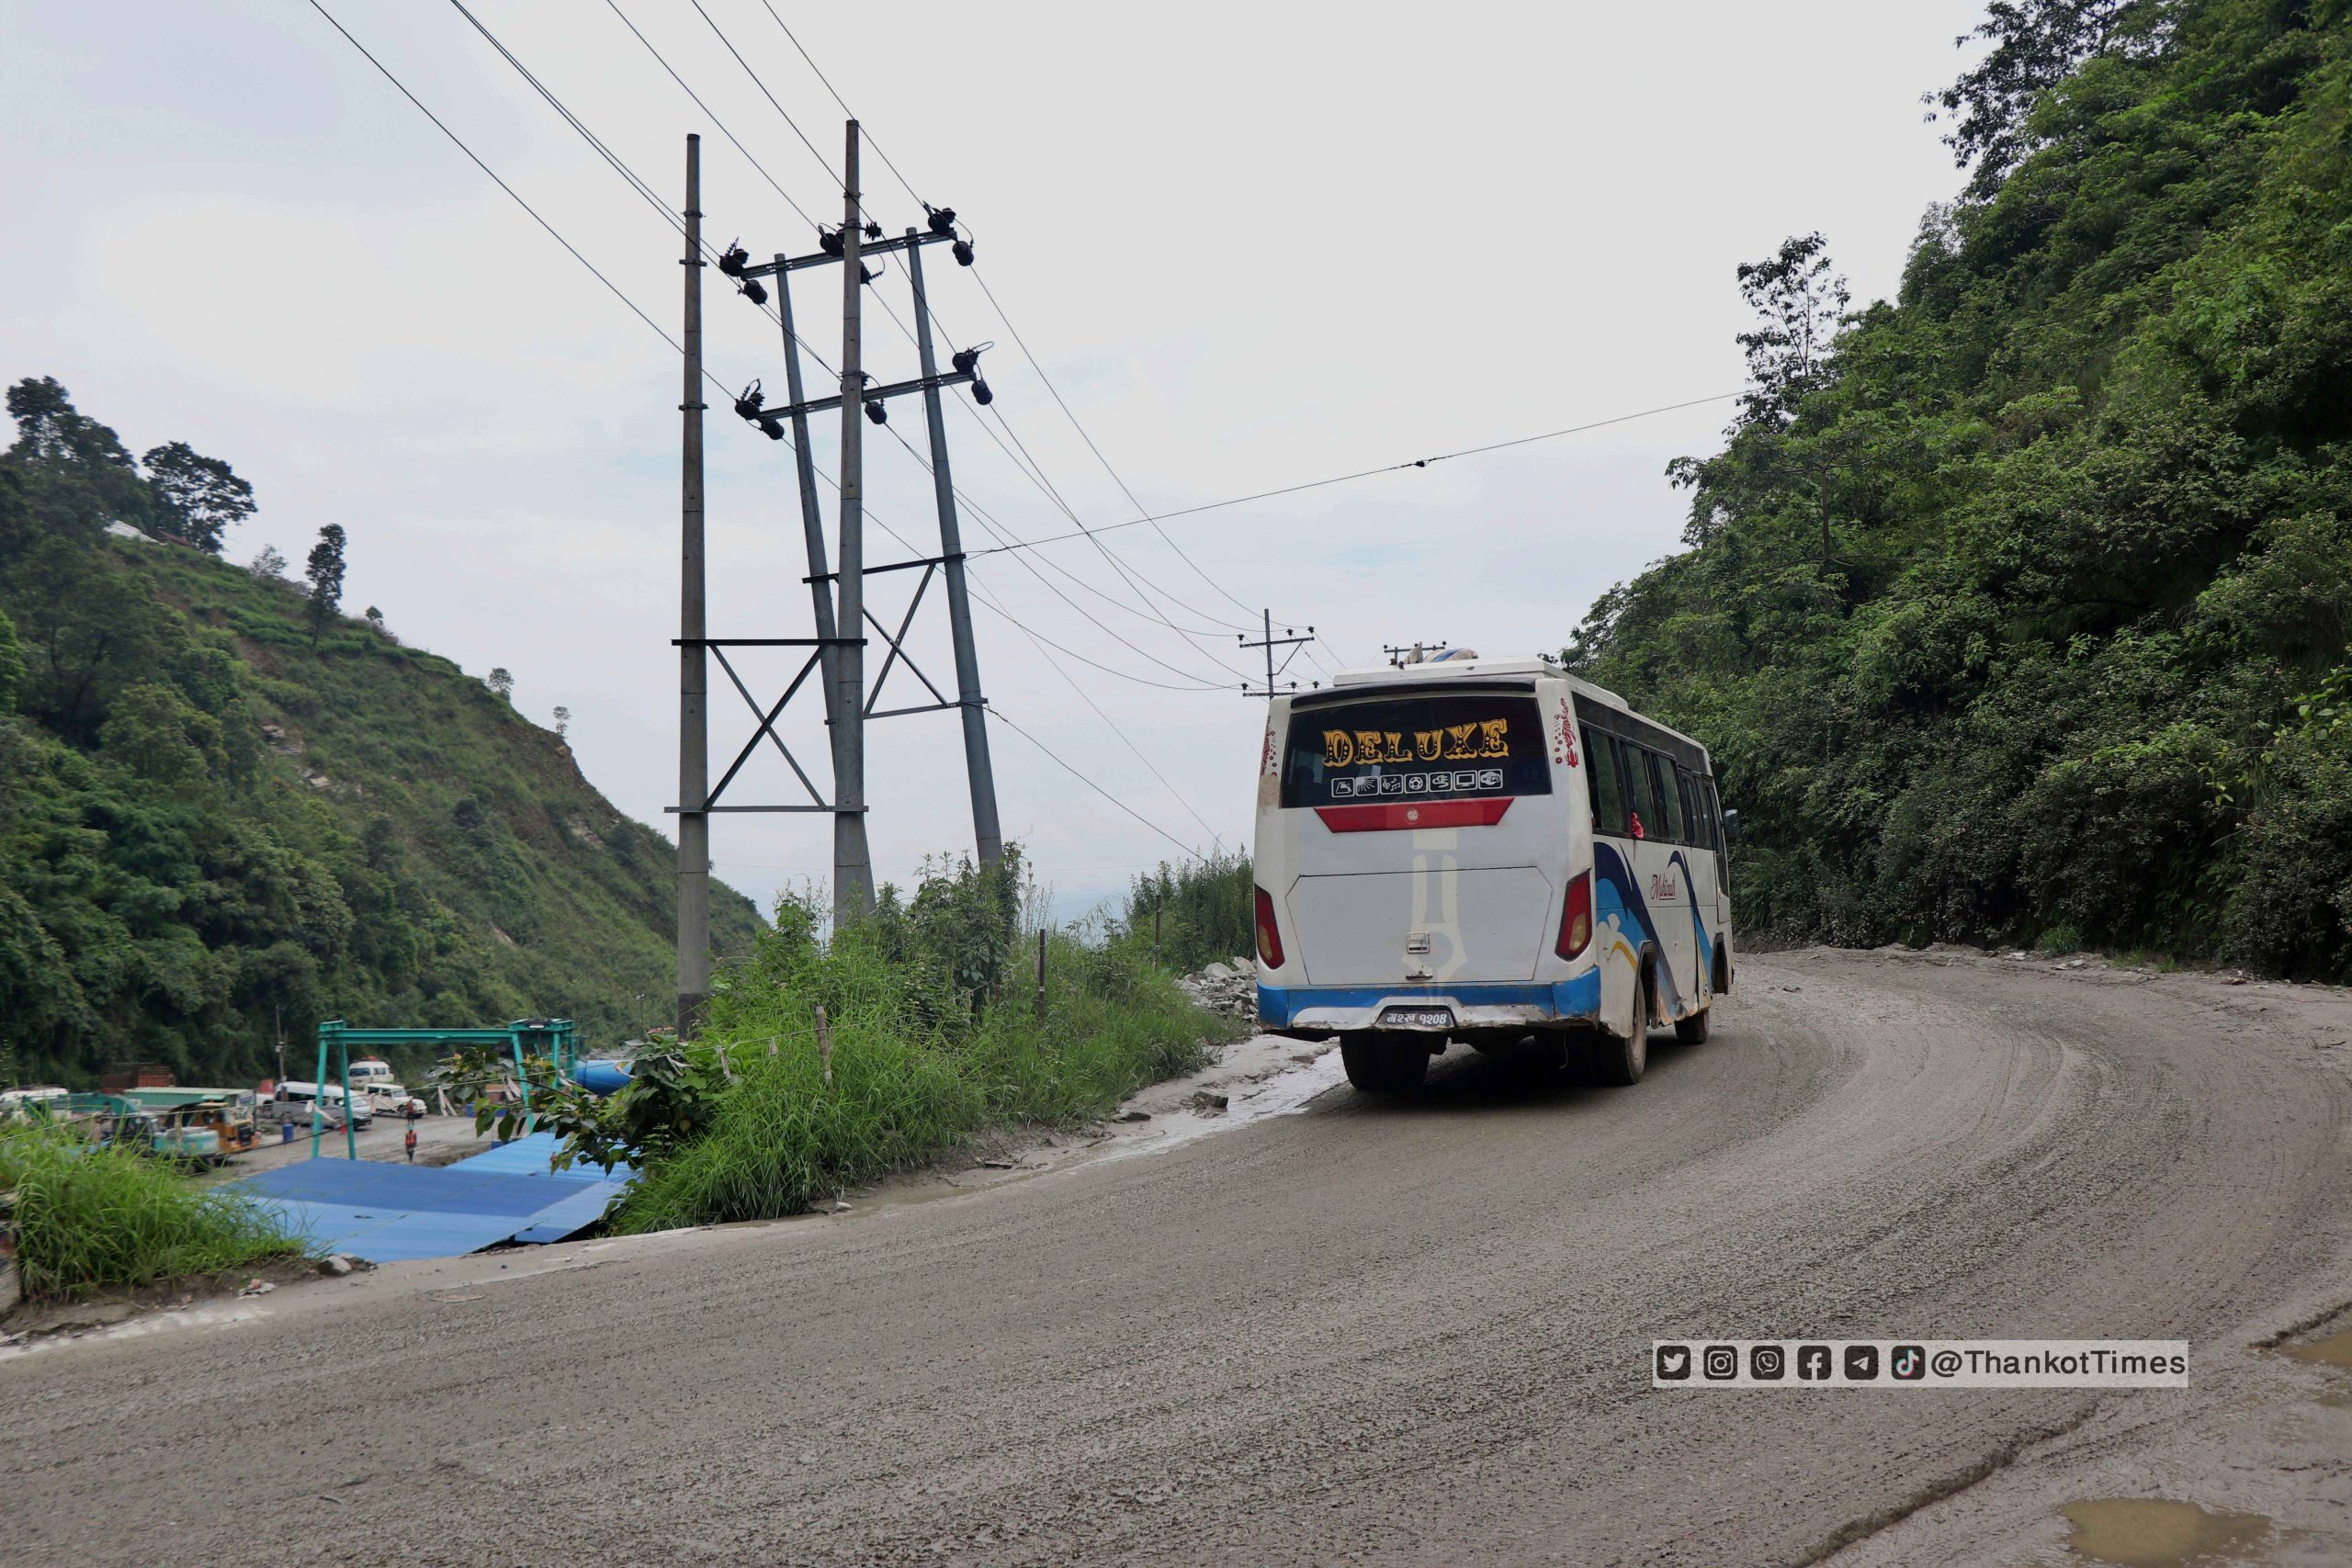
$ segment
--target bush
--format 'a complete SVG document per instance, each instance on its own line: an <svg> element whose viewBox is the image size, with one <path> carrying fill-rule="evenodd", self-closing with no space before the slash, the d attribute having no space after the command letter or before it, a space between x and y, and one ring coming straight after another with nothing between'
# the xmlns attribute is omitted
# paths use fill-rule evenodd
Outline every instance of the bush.
<svg viewBox="0 0 2352 1568"><path fill-rule="evenodd" d="M272 1215L243 1195L225 1189L199 1187L174 1165L127 1147L93 1145L63 1129L33 1125L0 1126L0 1187L15 1190L17 1262L28 1296L75 1296L108 1287L126 1287L243 1268L269 1258L302 1256L311 1249L308 1241L287 1234Z"/></svg>
<svg viewBox="0 0 2352 1568"><path fill-rule="evenodd" d="M1222 852L1178 867L1164 861L1157 870L1136 876L1127 897L1122 928L1114 934L1136 944L1148 954L1152 948L1156 913L1159 924L1159 950L1161 963L1180 973L1198 970L1209 964L1255 953L1254 886L1250 858L1238 852Z"/></svg>
<svg viewBox="0 0 2352 1568"><path fill-rule="evenodd" d="M992 1125L1021 1122L1065 1124L1104 1113L1136 1088L1193 1068L1223 1023L1197 1009L1131 944L1089 942L1071 932L1048 932L1046 993L1039 1007L1034 975L1035 932L1021 932L1004 874L964 865L930 874L913 899L821 942L815 909L786 899L750 958L718 976L703 1034L729 1079L707 1133L646 1168L614 1217L626 1233L795 1213L846 1185L923 1163Z"/></svg>

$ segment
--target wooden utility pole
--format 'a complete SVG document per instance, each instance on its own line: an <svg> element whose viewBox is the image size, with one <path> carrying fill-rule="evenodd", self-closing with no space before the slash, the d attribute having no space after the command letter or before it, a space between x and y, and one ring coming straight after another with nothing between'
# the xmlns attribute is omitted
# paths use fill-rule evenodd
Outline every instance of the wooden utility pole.
<svg viewBox="0 0 2352 1568"><path fill-rule="evenodd" d="M872 908L873 889L865 827L865 717L862 476L862 428L865 377L862 371L861 310L865 275L861 255L862 222L859 186L860 128L854 118L847 123L843 177L844 216L842 230L843 332L841 370L841 466L836 634L850 640L841 645L837 663L838 688L833 711L835 845L833 869L833 918L837 930L863 918Z"/></svg>
<svg viewBox="0 0 2352 1568"><path fill-rule="evenodd" d="M704 517L701 279L698 135L686 138L686 194L684 221L682 426L680 699L677 908L677 1031L682 1041L694 1037L710 989L707 736L707 680Z"/></svg>

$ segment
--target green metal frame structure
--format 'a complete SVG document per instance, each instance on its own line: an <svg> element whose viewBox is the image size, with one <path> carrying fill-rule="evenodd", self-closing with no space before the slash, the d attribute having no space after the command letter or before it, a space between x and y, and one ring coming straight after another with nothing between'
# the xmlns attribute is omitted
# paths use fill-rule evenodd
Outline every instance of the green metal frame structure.
<svg viewBox="0 0 2352 1568"><path fill-rule="evenodd" d="M356 1130L351 1114L350 1047L379 1048L407 1045L481 1046L504 1047L512 1055L526 1112L529 1108L526 1053L550 1056L559 1080L571 1077L578 1059L577 1032L572 1021L555 1019L519 1020L501 1028L411 1029L356 1028L338 1019L320 1022L317 1084L325 1084L329 1053L335 1052L344 1098L347 1155L356 1159ZM311 1158L319 1156L323 1123L318 1100L314 1098L311 1120Z"/></svg>

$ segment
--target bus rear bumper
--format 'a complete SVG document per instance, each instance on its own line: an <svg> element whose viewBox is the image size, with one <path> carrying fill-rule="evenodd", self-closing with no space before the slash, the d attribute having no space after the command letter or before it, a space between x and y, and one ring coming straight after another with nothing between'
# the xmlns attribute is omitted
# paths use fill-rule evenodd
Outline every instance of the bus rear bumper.
<svg viewBox="0 0 2352 1568"><path fill-rule="evenodd" d="M1558 983L1486 984L1392 987L1258 986L1259 1027L1267 1032L1312 1038L1385 1027L1442 1036L1495 1031L1562 1029L1596 1024L1601 1016L1601 978L1597 968ZM1390 1009L1449 1010L1454 1021L1451 1029L1432 1024L1382 1024L1383 1015Z"/></svg>

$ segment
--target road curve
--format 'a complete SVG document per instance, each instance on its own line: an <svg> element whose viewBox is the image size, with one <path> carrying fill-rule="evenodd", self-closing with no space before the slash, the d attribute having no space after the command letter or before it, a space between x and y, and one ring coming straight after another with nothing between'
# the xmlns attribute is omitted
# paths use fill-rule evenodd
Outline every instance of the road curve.
<svg viewBox="0 0 2352 1568"><path fill-rule="evenodd" d="M2069 1392L1743 1393L1651 1390L1647 1344L1656 1337L2144 1337L2220 1344L2289 1302L2352 1286L2352 1089L2285 988L2019 964L1815 952L1749 959L1709 1045L1654 1045L1649 1078L1628 1091L1566 1087L1485 1059L1447 1057L1419 1100L1378 1104L1340 1086L1296 1115L987 1192L844 1217L472 1259L279 1293L267 1317L60 1348L0 1363L0 1559L12 1563L232 1560L298 1562L1802 1562L1817 1561L2118 1397Z"/></svg>

